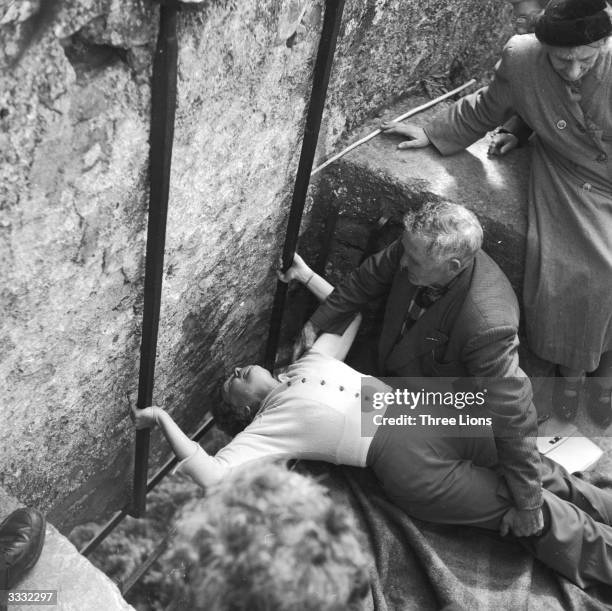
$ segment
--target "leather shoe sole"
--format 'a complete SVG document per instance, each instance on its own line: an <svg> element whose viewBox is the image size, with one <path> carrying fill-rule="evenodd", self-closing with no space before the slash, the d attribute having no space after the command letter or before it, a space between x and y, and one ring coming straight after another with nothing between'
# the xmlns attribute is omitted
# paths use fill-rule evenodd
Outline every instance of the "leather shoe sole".
<svg viewBox="0 0 612 611"><path fill-rule="evenodd" d="M46 524L45 518L38 510L31 508L20 508L9 515L0 525L0 590L11 590L35 564L40 556L44 544Z"/></svg>

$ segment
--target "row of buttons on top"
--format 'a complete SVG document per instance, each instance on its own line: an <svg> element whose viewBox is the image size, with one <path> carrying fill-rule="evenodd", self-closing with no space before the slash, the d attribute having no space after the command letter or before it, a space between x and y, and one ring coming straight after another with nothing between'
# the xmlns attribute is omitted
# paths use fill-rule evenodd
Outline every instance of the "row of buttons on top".
<svg viewBox="0 0 612 611"><path fill-rule="evenodd" d="M339 391L344 391L345 387L341 385L339 386L338 387ZM286 382L287 386L291 386L292 385L292 381L291 380ZM321 380L319 384L324 385L326 384L326 380ZM302 377L301 381L302 383L306 383L307 379ZM355 393L355 397L359 397L359 393Z"/></svg>

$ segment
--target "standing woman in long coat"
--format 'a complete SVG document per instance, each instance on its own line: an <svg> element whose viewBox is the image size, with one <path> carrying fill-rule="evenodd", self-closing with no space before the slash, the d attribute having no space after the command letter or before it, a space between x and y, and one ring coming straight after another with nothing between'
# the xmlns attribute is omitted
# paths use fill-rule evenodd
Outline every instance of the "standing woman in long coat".
<svg viewBox="0 0 612 611"><path fill-rule="evenodd" d="M519 114L534 132L529 198L524 299L528 344L537 355L557 365L563 384L561 416L570 419L577 409L580 386L586 371L597 376L588 405L591 417L602 426L612 423L612 29L609 8L604 0L551 0L536 22L535 35L513 36L506 46L491 83L477 92L460 100L423 129L413 124L382 124L384 132L409 137L398 148L419 148L432 144L444 155L452 154L465 148L514 114Z"/></svg>

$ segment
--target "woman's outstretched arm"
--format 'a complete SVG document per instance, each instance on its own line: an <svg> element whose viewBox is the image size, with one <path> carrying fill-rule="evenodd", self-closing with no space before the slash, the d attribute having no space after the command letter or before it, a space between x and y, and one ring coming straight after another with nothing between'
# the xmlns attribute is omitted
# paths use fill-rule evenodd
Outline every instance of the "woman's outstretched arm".
<svg viewBox="0 0 612 611"><path fill-rule="evenodd" d="M148 428L158 425L180 461L176 470L189 476L197 484L205 488L218 483L232 470L252 461L273 458L284 460L304 457L311 449L311 438L303 433L301 420L294 418L294 411L277 410L272 417L258 418L213 456L209 455L199 444L191 440L162 408L153 406L142 409L132 409L134 422L137 429ZM279 430L288 434L279 435Z"/></svg>
<svg viewBox="0 0 612 611"><path fill-rule="evenodd" d="M205 488L216 483L221 480L227 469L214 458L207 454L202 447L187 436L174 421L170 415L161 408L153 406L142 409L132 408L134 422L137 429L151 428L158 425L180 462L179 469L191 477L196 483Z"/></svg>
<svg viewBox="0 0 612 611"><path fill-rule="evenodd" d="M312 329L312 348L322 353L344 361L354 340L362 319L361 314L357 314L342 335L330 333L323 333L317 338L317 329ZM330 283L312 270L304 261L301 256L295 253L292 266L284 274L278 271L278 276L283 282L298 281L308 288L319 301L323 301L333 292L334 288ZM308 332L307 327L303 330Z"/></svg>
<svg viewBox="0 0 612 611"><path fill-rule="evenodd" d="M192 454L194 450L193 443L174 421L170 415L161 408L157 406L153 406L142 409L132 408L134 422L137 429L151 428L157 425L161 430L176 456L180 460L187 458Z"/></svg>

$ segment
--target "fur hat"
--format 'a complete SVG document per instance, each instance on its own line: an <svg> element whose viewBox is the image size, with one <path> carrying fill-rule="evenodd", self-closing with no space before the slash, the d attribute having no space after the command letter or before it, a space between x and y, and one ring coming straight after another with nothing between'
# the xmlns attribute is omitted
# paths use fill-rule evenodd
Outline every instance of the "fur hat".
<svg viewBox="0 0 612 611"><path fill-rule="evenodd" d="M571 47L587 45L607 37L612 33L612 23L609 15L606 11L606 0L551 0L537 20L535 27L535 34L540 42L553 46Z"/></svg>

